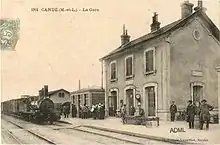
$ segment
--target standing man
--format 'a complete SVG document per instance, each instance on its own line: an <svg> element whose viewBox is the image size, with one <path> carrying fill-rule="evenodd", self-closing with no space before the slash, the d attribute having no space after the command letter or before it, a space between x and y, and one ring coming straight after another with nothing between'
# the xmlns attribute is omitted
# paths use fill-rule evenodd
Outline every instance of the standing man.
<svg viewBox="0 0 220 145"><path fill-rule="evenodd" d="M105 113L104 106L102 102L100 110L100 119L104 119Z"/></svg>
<svg viewBox="0 0 220 145"><path fill-rule="evenodd" d="M145 113L144 114L144 110L141 106L141 103L140 102L138 103L137 116L142 117L143 117Z"/></svg>
<svg viewBox="0 0 220 145"><path fill-rule="evenodd" d="M170 109L171 121L174 121L175 119L175 115L177 111L177 106L176 106L174 101L173 100L171 106L170 104Z"/></svg>
<svg viewBox="0 0 220 145"><path fill-rule="evenodd" d="M125 124L126 123L125 119L126 115L126 104L124 104L121 109L121 113L122 123Z"/></svg>
<svg viewBox="0 0 220 145"><path fill-rule="evenodd" d="M133 106L131 106L130 109L130 113L133 117L135 112L135 107Z"/></svg>
<svg viewBox="0 0 220 145"><path fill-rule="evenodd" d="M208 131L209 128L210 114L209 110L210 111L214 109L214 107L208 104L207 103L207 99L206 101L205 99L201 101L200 112L200 130L204 129L203 128L203 124L206 123L206 128Z"/></svg>
<svg viewBox="0 0 220 145"><path fill-rule="evenodd" d="M190 130L192 128L194 128L194 121L195 111L195 107L193 103L192 104L192 100L189 100L188 103L189 103L187 107L186 113L188 117L187 120L189 122L189 126Z"/></svg>
<svg viewBox="0 0 220 145"><path fill-rule="evenodd" d="M75 105L73 103L72 106L72 117L76 117L77 111L77 109Z"/></svg>

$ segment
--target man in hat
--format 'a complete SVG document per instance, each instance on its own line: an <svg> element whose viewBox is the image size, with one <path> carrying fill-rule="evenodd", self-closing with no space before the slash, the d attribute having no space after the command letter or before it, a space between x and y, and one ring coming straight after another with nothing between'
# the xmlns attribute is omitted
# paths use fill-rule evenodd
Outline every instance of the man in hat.
<svg viewBox="0 0 220 145"><path fill-rule="evenodd" d="M126 110L126 104L124 104L121 109L121 113L122 123L125 124L126 122L125 118L126 116L127 111Z"/></svg>
<svg viewBox="0 0 220 145"><path fill-rule="evenodd" d="M139 101L137 111L137 116L143 117L145 113L144 114L144 110L141 106L141 103Z"/></svg>
<svg viewBox="0 0 220 145"><path fill-rule="evenodd" d="M207 105L207 100L203 99L201 102L200 109L200 127L201 131L203 128L203 124L206 123L206 129L208 130L209 128L210 114L209 110L210 111L214 109L214 107L208 104Z"/></svg>
<svg viewBox="0 0 220 145"><path fill-rule="evenodd" d="M174 121L175 119L175 115L177 111L177 106L176 106L174 101L173 100L171 106L170 104L170 109L171 121Z"/></svg>
<svg viewBox="0 0 220 145"><path fill-rule="evenodd" d="M189 100L188 103L189 103L187 107L186 113L188 117L187 120L189 122L189 126L190 130L192 128L194 128L194 121L195 111L195 107L193 103L192 104L192 100Z"/></svg>
<svg viewBox="0 0 220 145"><path fill-rule="evenodd" d="M134 116L135 111L135 107L132 105L131 104L130 109L129 111L131 116Z"/></svg>

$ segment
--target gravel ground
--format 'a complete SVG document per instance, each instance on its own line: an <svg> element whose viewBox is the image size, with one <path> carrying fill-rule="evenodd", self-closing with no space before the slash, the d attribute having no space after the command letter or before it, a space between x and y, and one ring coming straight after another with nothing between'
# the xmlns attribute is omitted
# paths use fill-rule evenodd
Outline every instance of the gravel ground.
<svg viewBox="0 0 220 145"><path fill-rule="evenodd" d="M9 122L5 121L6 120L1 119L2 123L2 131L1 129L2 135L2 143L5 144L21 144L19 143L26 144L47 144L47 142L41 139L40 139L34 135L33 135L26 131L22 129L21 129L14 125ZM10 134L8 133L9 131L10 133ZM15 138L12 137L14 136ZM11 134L13 135L10 135Z"/></svg>
<svg viewBox="0 0 220 145"><path fill-rule="evenodd" d="M2 117L8 120L9 120L18 124L26 129L30 130L52 141L57 144L61 144L82 145L91 145L116 144L129 144L126 142L110 138L84 132L71 130L66 128L74 127L74 126L66 124L59 123L55 123L55 125L39 125L28 122L11 117L7 116ZM22 129L21 129L14 125L2 119L2 126L4 126L12 132L23 144L45 144L45 141L42 140ZM5 131L3 135L2 133L2 138L4 138L4 143L15 143L13 144L17 143L11 139L8 141L5 139L9 138Z"/></svg>
<svg viewBox="0 0 220 145"><path fill-rule="evenodd" d="M108 145L127 144L166 144L163 142L161 142L147 139L130 136L122 134L105 131L97 129L80 126L79 127L80 124L75 125L60 123L57 122L53 125L41 125L35 124L21 120L8 116L3 116L3 119L4 118L22 126L24 129L21 129L14 125L2 119L2 127L6 128L6 129L11 131L23 144L43 144L47 143L47 142L31 134L24 130L25 129L29 130L34 132L43 137L48 139L54 143L56 144L79 145L99 145L104 144ZM12 140L14 139L8 135L6 131L2 128L2 137L3 143L16 143L16 140Z"/></svg>

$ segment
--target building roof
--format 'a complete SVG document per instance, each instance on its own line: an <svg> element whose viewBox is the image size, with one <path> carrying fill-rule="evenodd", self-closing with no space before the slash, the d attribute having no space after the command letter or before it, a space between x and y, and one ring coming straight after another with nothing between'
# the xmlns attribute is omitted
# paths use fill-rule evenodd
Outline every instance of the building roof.
<svg viewBox="0 0 220 145"><path fill-rule="evenodd" d="M52 91L49 91L48 94L49 96L54 94L60 91L64 91L68 93L70 93L70 92L66 90L61 88L61 89L56 90Z"/></svg>
<svg viewBox="0 0 220 145"><path fill-rule="evenodd" d="M71 94L74 94L88 92L102 92L106 91L102 88L85 88L75 91L71 92Z"/></svg>
<svg viewBox="0 0 220 145"><path fill-rule="evenodd" d="M169 24L155 31L149 33L143 36L131 41L124 45L122 45L105 56L100 59L103 60L104 60L109 58L114 55L127 49L130 48L130 47L140 43L140 42L144 42L149 40L154 39L164 34L170 33L171 32L183 26L192 19L196 16L199 16L209 24L209 28L213 35L213 37L214 35L219 42L220 40L220 32L218 28L216 26L206 14L202 9L196 11L187 17L182 19L180 19Z"/></svg>

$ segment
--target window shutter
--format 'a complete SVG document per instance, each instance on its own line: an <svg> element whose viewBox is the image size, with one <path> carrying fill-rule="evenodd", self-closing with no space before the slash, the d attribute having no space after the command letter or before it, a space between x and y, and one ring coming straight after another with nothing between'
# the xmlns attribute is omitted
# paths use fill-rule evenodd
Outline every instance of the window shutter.
<svg viewBox="0 0 220 145"><path fill-rule="evenodd" d="M112 63L111 66L111 79L116 79L116 63Z"/></svg>
<svg viewBox="0 0 220 145"><path fill-rule="evenodd" d="M145 53L146 61L146 72L153 71L154 68L153 67L154 56L153 55L153 50L150 50Z"/></svg>
<svg viewBox="0 0 220 145"><path fill-rule="evenodd" d="M130 57L126 59L126 76L128 76L132 75L132 57Z"/></svg>

